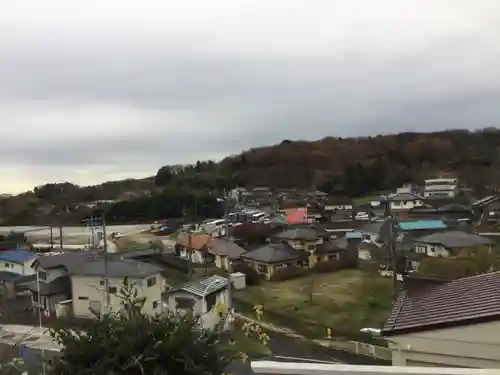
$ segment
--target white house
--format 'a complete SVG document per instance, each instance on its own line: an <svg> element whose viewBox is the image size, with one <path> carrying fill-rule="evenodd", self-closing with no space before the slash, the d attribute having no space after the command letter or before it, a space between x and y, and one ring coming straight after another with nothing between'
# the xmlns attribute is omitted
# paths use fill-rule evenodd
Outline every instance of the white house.
<svg viewBox="0 0 500 375"><path fill-rule="evenodd" d="M439 232L417 238L414 241L414 250L416 254L422 254L433 257L447 257L465 248L485 245L489 245L493 242L490 239L473 234L466 233L461 231L446 231L444 232Z"/></svg>
<svg viewBox="0 0 500 375"><path fill-rule="evenodd" d="M23 276L33 275L35 272L32 267L37 258L37 254L29 251L16 249L14 250L9 250L0 252L0 271L5 271Z"/></svg>
<svg viewBox="0 0 500 375"><path fill-rule="evenodd" d="M410 193L395 193L397 194L392 194L388 196L388 200L390 205L391 210L408 210L419 207L422 207L424 204L423 198L417 195Z"/></svg>
<svg viewBox="0 0 500 375"><path fill-rule="evenodd" d="M424 180L424 184L423 195L424 198L453 198L457 196L459 191L459 182L458 178L438 178L436 179L430 179Z"/></svg>
<svg viewBox="0 0 500 375"><path fill-rule="evenodd" d="M158 266L129 259L110 259L105 266L104 258L97 258L69 268L71 284L72 306L74 316L78 318L93 318L105 312L119 312L123 307L123 300L119 294L126 280L128 286L134 289L137 293L137 298L143 300L142 312L151 315L161 313L162 305L162 294L165 289L165 281L161 273L162 269ZM106 305L105 293L106 277L108 280L109 310Z"/></svg>
<svg viewBox="0 0 500 375"><path fill-rule="evenodd" d="M500 369L500 308L500 271L426 286L419 291L402 291L393 306L392 311L382 330L382 335L387 339L392 350L392 366L421 366L479 368Z"/></svg>
<svg viewBox="0 0 500 375"><path fill-rule="evenodd" d="M229 287L229 280L220 276L214 275L209 277L184 286L184 287L169 292L168 300L166 308L170 311L181 313L192 313L200 316L200 322L203 328L208 329L221 329L225 330L230 327L232 319L232 304Z"/></svg>

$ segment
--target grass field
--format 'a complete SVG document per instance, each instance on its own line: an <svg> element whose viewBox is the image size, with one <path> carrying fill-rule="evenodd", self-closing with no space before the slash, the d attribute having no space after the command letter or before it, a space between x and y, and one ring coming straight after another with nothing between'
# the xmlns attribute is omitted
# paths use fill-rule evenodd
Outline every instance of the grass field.
<svg viewBox="0 0 500 375"><path fill-rule="evenodd" d="M343 270L337 272L322 274L281 282L268 282L242 290L234 292L235 306L245 313L250 313L251 305L260 304L264 306L264 320L296 330L300 333L323 337L326 333L326 327L330 327L333 331L357 334L362 327L380 327L386 317L392 303L392 297L391 280L357 270Z"/></svg>

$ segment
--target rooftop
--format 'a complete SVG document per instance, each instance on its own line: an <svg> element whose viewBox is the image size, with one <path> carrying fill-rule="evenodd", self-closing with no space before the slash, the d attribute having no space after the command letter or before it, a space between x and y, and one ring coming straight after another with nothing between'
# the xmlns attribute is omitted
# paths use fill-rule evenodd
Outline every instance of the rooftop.
<svg viewBox="0 0 500 375"><path fill-rule="evenodd" d="M218 275L214 275L184 286L180 288L180 289L204 298L205 295L209 295L222 289L226 287L229 283L228 279Z"/></svg>
<svg viewBox="0 0 500 375"><path fill-rule="evenodd" d="M443 229L447 228L446 224L441 220L414 220L412 221L403 221L398 224L399 228L403 230L422 230L439 229Z"/></svg>
<svg viewBox="0 0 500 375"><path fill-rule="evenodd" d="M0 253L0 260L13 262L20 263L24 262L36 256L37 254L29 251L23 250L13 249L15 250L8 250L1 252Z"/></svg>
<svg viewBox="0 0 500 375"><path fill-rule="evenodd" d="M416 237L415 242L419 242L433 244L439 244L444 246L448 248L456 248L485 245L490 244L493 242L489 239L475 234L471 234L460 231L444 231L446 232L435 233L417 238Z"/></svg>
<svg viewBox="0 0 500 375"><path fill-rule="evenodd" d="M133 278L142 278L159 273L163 270L161 267L151 264L129 259L112 259L108 261L107 268L107 273L108 277L113 278L125 277L126 276ZM105 264L104 259L100 258L93 260L89 260L85 262L69 268L69 274L81 276L95 276L100 277L105 275Z"/></svg>
<svg viewBox="0 0 500 375"><path fill-rule="evenodd" d="M456 280L431 286L427 289L419 291L402 291L393 305L391 313L384 326L382 332L384 336L403 334L418 331L436 329L452 326L462 325L494 319L500 319L500 272L494 272Z"/></svg>
<svg viewBox="0 0 500 375"><path fill-rule="evenodd" d="M274 263L290 261L297 260L300 258L300 251L293 248L285 243L276 243L262 246L256 249L249 252L243 254L241 258L245 258L265 263Z"/></svg>
<svg viewBox="0 0 500 375"><path fill-rule="evenodd" d="M304 227L302 228L291 229L283 232L276 235L276 237L287 240L297 240L316 241L318 237L318 234L316 230L312 228L306 228Z"/></svg>

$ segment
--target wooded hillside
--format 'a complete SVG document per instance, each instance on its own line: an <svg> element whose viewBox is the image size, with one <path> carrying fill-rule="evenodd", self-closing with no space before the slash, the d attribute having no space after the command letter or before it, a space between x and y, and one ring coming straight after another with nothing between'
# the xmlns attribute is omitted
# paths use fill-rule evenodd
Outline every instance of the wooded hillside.
<svg viewBox="0 0 500 375"><path fill-rule="evenodd" d="M346 139L330 137L314 142L297 142L285 141L275 146L252 149L234 157L229 157L222 161L220 167L228 174L233 174L236 181L242 185L267 185L277 187L294 186L308 188L320 187L325 191L350 196L356 196L372 192L394 188L405 182L420 182L424 179L441 174L450 174L459 176L468 186L477 190L500 186L500 174L496 172L500 164L500 130L492 128L479 131L455 130L427 134L407 133L361 138L350 138Z"/></svg>
<svg viewBox="0 0 500 375"><path fill-rule="evenodd" d="M252 149L226 158L219 163L211 161L201 161L189 166L165 166L159 169L156 176L147 179L116 181L90 187L81 187L69 183L40 185L32 191L13 197L0 199L0 218L4 224L27 223L44 222L49 218L59 222L68 220L77 222L91 211L85 203L101 200L120 200L107 209L111 220L122 222L147 221L186 215L212 215L218 211L216 196L224 189L240 186L267 186L278 189L291 187L322 191L339 196L355 197L396 188L406 182L421 183L423 179L445 175L457 176L469 187L474 189L479 196L500 187L500 130L492 127L478 131L456 130L432 133L411 133L347 139L330 137L317 141L284 141L277 145Z"/></svg>

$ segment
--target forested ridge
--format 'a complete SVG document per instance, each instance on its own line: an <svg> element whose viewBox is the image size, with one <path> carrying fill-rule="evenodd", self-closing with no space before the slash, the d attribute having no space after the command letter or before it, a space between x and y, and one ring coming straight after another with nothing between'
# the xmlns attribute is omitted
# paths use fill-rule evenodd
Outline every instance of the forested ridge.
<svg viewBox="0 0 500 375"><path fill-rule="evenodd" d="M104 183L100 185L83 187L69 183L51 184L35 187L32 191L0 200L0 219L3 224L30 224L56 222L78 222L87 215L104 210L113 222L140 222L187 215L199 217L219 215L221 208L216 198L225 189L240 186L248 187L267 186L276 189L292 187L307 190L321 190L333 195L354 197L395 188L406 182L420 183L423 179L443 175L457 176L468 186L481 195L500 187L500 131L494 127L475 131L463 130L453 130L431 133L404 133L369 137L347 138L329 137L316 141L295 141L285 140L278 145L250 149L238 155L229 156L220 162L200 161L193 165L178 166L164 165L153 177L137 180L132 179ZM104 200L115 200L119 202L95 208L90 203Z"/></svg>

